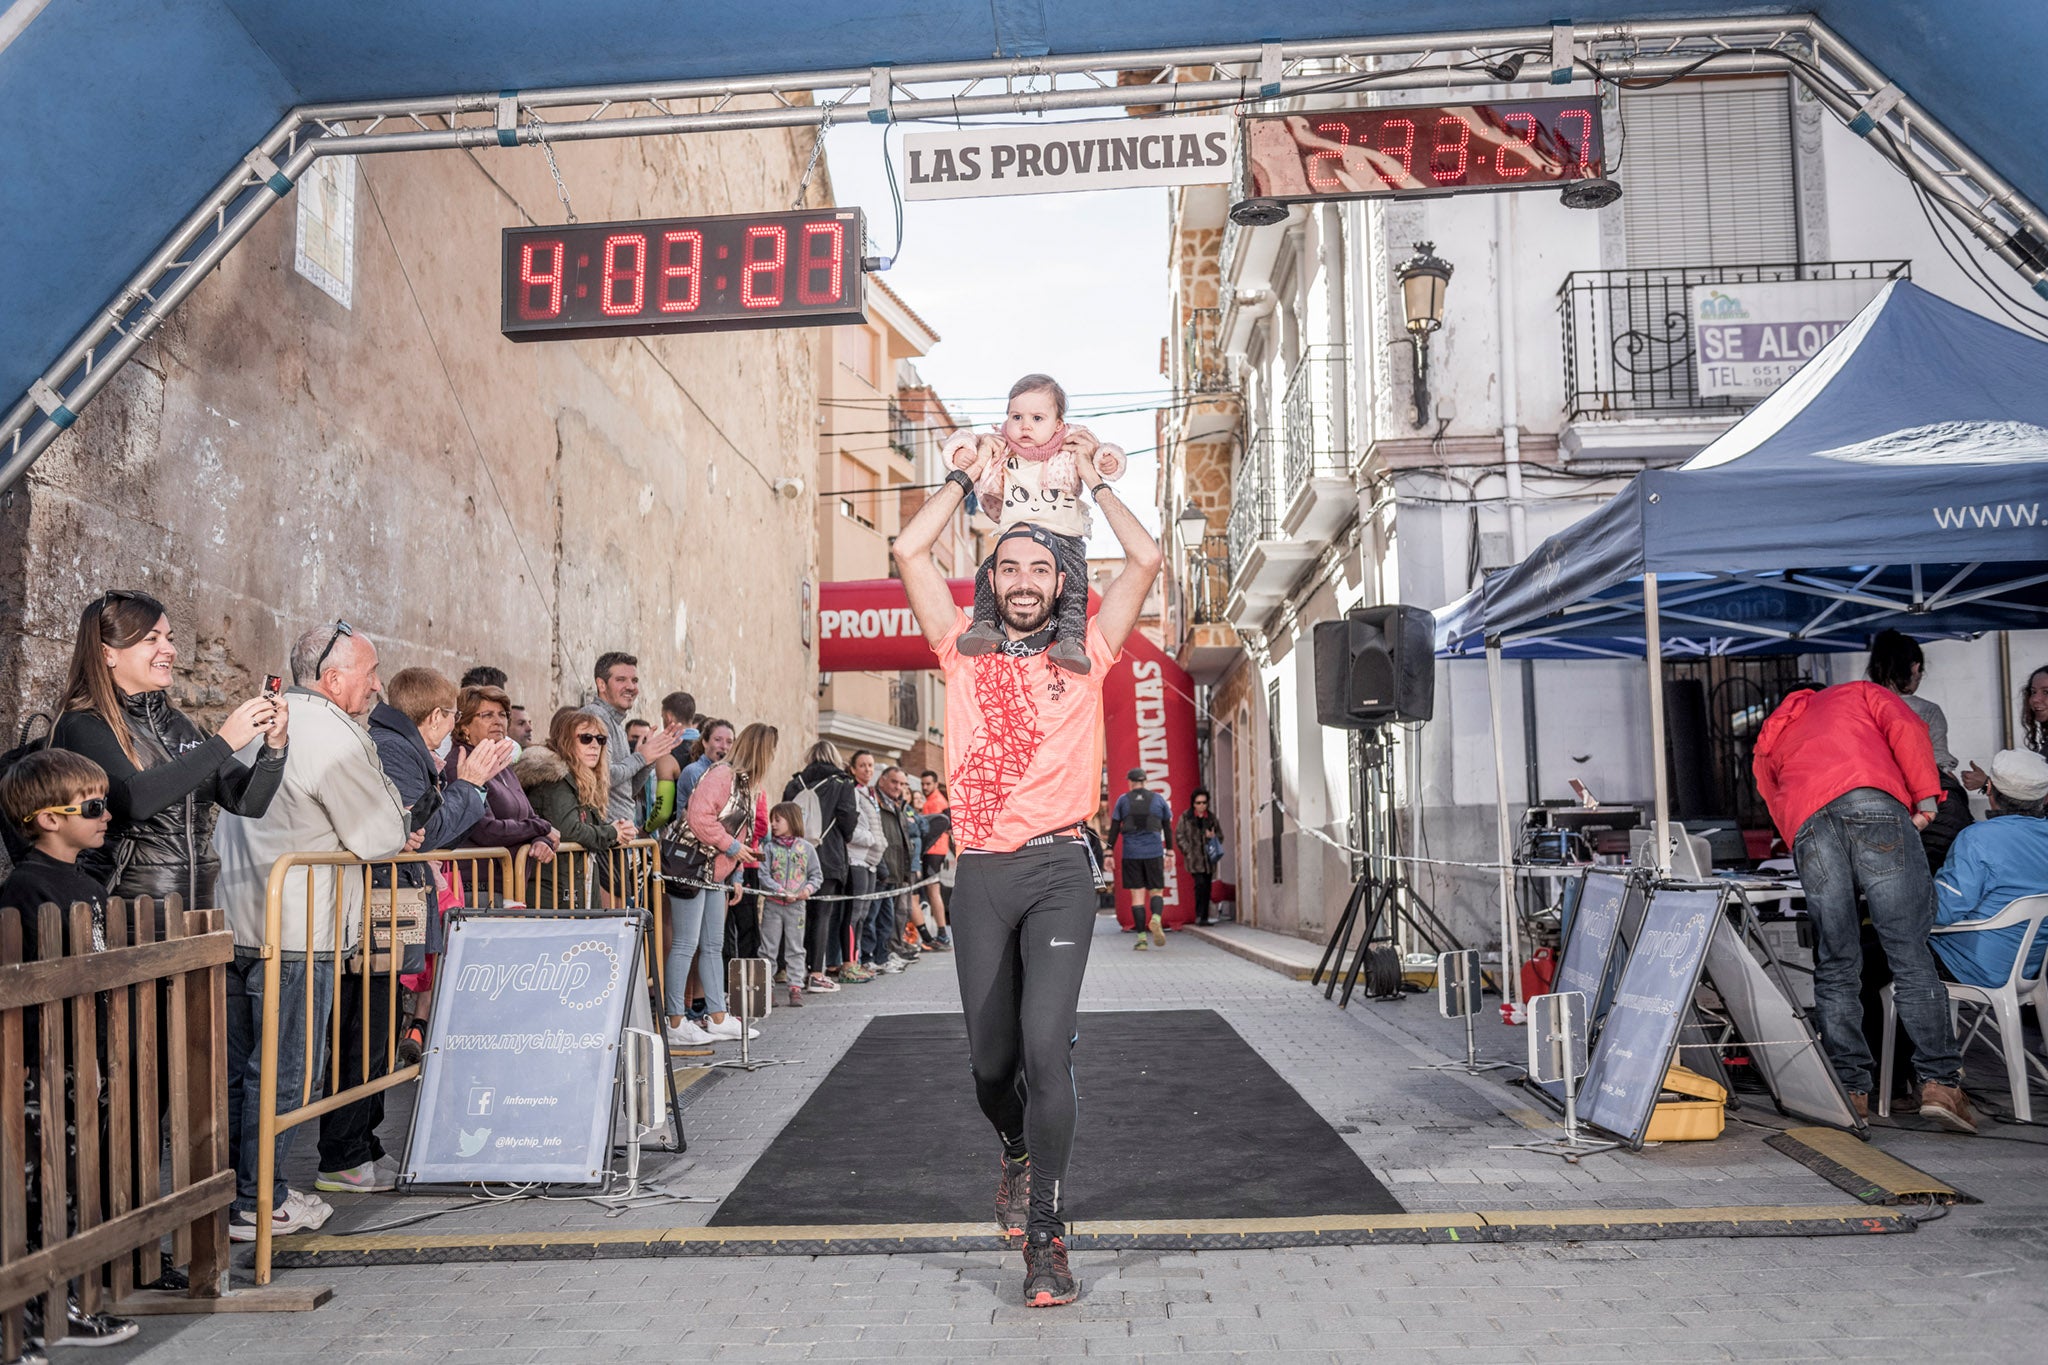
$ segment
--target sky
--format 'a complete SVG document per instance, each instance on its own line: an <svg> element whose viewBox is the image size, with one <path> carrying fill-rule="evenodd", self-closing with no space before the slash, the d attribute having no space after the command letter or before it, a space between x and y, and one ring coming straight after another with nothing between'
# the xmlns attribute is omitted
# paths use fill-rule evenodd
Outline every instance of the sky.
<svg viewBox="0 0 2048 1365"><path fill-rule="evenodd" d="M827 134L825 158L837 204L862 206L875 253L896 258L882 278L941 338L915 366L959 420L985 426L1001 421L1009 385L1027 372L1045 372L1058 379L1070 396L1069 417L1132 452L1131 468L1118 480L1118 490L1151 531L1158 533L1154 411L1168 383L1159 372L1160 340L1169 326L1166 255L1169 191L1158 188L904 203L903 242L897 247L895 212L883 164L883 128L860 123L836 127ZM1116 544L1099 515L1095 517L1090 554L1116 555ZM903 170L901 131L889 135L899 179Z"/></svg>

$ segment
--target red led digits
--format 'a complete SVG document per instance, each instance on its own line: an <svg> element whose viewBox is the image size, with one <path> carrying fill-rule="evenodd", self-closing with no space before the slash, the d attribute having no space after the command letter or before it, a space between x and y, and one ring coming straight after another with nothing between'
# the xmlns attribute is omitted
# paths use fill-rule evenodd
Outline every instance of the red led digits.
<svg viewBox="0 0 2048 1365"><path fill-rule="evenodd" d="M1382 165L1379 176L1383 184L1390 186L1406 186L1413 183L1413 156L1416 131L1416 124L1408 118L1396 118L1385 121L1380 127L1377 148L1382 153L1392 157L1399 162L1400 170L1398 177ZM1389 145L1397 129L1401 131L1399 145Z"/></svg>
<svg viewBox="0 0 2048 1365"><path fill-rule="evenodd" d="M806 224L801 228L799 246L798 303L807 305L838 302L843 292L845 243L844 224L836 220ZM814 273L825 273L827 283L823 291L811 288Z"/></svg>
<svg viewBox="0 0 2048 1365"><path fill-rule="evenodd" d="M742 252L741 301L743 307L751 309L779 307L784 302L783 271L786 262L787 230L781 226L756 225L748 227ZM771 256L756 256L756 244L764 241L771 243ZM764 280L767 288L760 287Z"/></svg>
<svg viewBox="0 0 2048 1365"><path fill-rule="evenodd" d="M661 275L657 303L660 312L684 312L697 310L701 300L703 245L703 234L695 230L674 230L663 234Z"/></svg>
<svg viewBox="0 0 2048 1365"><path fill-rule="evenodd" d="M1464 119L1447 113L1436 120L1434 141L1429 166L1431 176L1440 184L1464 181L1468 164L1471 127ZM1450 125L1455 131L1450 142L1445 140L1445 125Z"/></svg>
<svg viewBox="0 0 2048 1365"><path fill-rule="evenodd" d="M1588 110L1567 108L1560 111L1557 116L1560 126L1566 119L1577 120L1580 125L1580 135L1576 145L1576 166L1574 174L1583 179L1591 175L1590 160L1593 120L1592 114Z"/></svg>
<svg viewBox="0 0 2048 1365"><path fill-rule="evenodd" d="M1327 121L1317 124L1317 132L1326 137L1335 136L1340 146L1335 147L1323 146L1313 150L1307 161L1306 172L1309 183L1317 189L1336 190L1343 187L1339 176L1331 172L1343 165L1343 149L1351 145L1351 128L1347 122ZM1336 163L1335 167L1326 168L1318 164L1325 160Z"/></svg>
<svg viewBox="0 0 2048 1365"><path fill-rule="evenodd" d="M527 241L521 249L518 300L518 311L521 318L528 321L550 319L559 316L562 308L564 247L560 241ZM544 272L535 269L536 255L547 253L553 264ZM534 290L547 289L547 302L543 308L533 306Z"/></svg>
<svg viewBox="0 0 2048 1365"><path fill-rule="evenodd" d="M600 258L604 265L602 290L600 295L601 311L608 316L625 316L638 314L644 305L647 255L647 237L640 234L613 234L606 239ZM630 282L630 296L620 299L618 287L621 281Z"/></svg>
<svg viewBox="0 0 2048 1365"><path fill-rule="evenodd" d="M1520 143L1503 144L1493 157L1496 175L1504 180L1525 177L1537 159L1535 149L1538 127L1535 115L1525 112L1512 112L1503 115L1501 121L1504 127L1520 127L1522 138Z"/></svg>

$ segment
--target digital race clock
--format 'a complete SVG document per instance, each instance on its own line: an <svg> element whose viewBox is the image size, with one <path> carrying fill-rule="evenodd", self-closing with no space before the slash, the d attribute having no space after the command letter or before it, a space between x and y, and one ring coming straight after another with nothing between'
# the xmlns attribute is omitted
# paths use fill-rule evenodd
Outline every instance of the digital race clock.
<svg viewBox="0 0 2048 1365"><path fill-rule="evenodd" d="M1246 116L1243 130L1251 197L1286 202L1535 188L1604 175L1602 127L1597 97L1585 97L1452 105L1401 105Z"/></svg>
<svg viewBox="0 0 2048 1365"><path fill-rule="evenodd" d="M502 247L502 334L515 341L639 335L801 325L827 325L863 321L864 218L860 209L842 209L505 229Z"/></svg>

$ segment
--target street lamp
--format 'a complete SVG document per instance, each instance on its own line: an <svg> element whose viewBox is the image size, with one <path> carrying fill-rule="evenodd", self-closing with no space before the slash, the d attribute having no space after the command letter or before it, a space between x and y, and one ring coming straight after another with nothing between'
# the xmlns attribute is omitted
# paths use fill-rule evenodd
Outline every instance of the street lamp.
<svg viewBox="0 0 2048 1365"><path fill-rule="evenodd" d="M1191 553L1199 550L1208 533L1209 525L1207 515L1189 499L1175 522L1177 536L1183 549Z"/></svg>
<svg viewBox="0 0 2048 1365"><path fill-rule="evenodd" d="M1395 274L1402 288L1405 320L1408 337L1403 338L1411 348L1413 371L1414 426L1426 425L1429 413L1428 388L1428 336L1442 325L1445 294L1454 268L1435 254L1433 242L1416 242L1414 248L1415 254L1395 268Z"/></svg>

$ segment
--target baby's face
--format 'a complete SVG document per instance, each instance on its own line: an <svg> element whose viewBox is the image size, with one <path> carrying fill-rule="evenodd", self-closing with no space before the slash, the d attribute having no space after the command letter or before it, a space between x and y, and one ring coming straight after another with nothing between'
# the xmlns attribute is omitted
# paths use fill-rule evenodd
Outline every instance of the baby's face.
<svg viewBox="0 0 2048 1365"><path fill-rule="evenodd" d="M1045 444L1059 427L1061 421L1051 392L1040 390L1020 394L1011 400L1007 417L1003 428L1005 436L1023 445L1038 446Z"/></svg>

